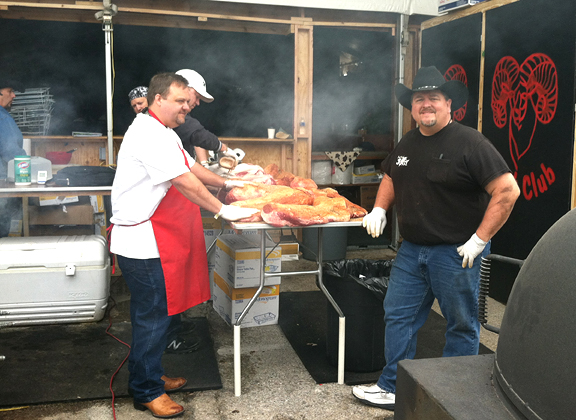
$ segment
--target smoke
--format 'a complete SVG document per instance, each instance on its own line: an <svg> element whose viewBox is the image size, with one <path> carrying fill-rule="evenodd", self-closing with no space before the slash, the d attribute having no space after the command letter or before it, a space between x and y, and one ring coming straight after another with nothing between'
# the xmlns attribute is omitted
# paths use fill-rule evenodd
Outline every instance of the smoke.
<svg viewBox="0 0 576 420"><path fill-rule="evenodd" d="M92 24L19 20L1 20L0 33L2 56L2 73L8 68L12 77L20 81L25 88L50 87L50 93L55 101L48 135L70 135L73 121L80 117L90 120L97 114L105 110L105 70L103 44L104 36L101 29L101 25L96 22Z"/></svg>
<svg viewBox="0 0 576 420"><path fill-rule="evenodd" d="M292 134L294 107L294 35L254 34L184 29L114 25L114 135L123 135L134 117L127 95L135 86L148 84L151 77L158 72L191 68L202 74L215 101L209 104L202 103L192 113L206 128L220 136L265 137L267 127L282 128ZM3 20L0 29L3 63L9 63L14 72L26 87L49 86L56 102L49 135L70 135L71 131L105 131L106 99L104 36L100 24ZM391 85L393 74L393 39L389 33L338 29L314 28L313 147L317 150L330 150L333 134L354 135L360 127L373 134L385 134L390 131L392 111ZM341 76L339 56L343 53L351 54L361 62L358 71Z"/></svg>

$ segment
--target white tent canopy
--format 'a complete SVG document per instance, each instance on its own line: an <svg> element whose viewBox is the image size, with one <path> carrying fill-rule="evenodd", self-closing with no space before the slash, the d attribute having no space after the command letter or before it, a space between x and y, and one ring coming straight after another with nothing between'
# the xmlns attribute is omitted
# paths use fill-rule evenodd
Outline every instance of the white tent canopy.
<svg viewBox="0 0 576 420"><path fill-rule="evenodd" d="M418 14L434 16L438 15L438 0L212 0L212 1L256 4L282 6L314 8L363 11L374 12L386 12L403 14L408 15Z"/></svg>

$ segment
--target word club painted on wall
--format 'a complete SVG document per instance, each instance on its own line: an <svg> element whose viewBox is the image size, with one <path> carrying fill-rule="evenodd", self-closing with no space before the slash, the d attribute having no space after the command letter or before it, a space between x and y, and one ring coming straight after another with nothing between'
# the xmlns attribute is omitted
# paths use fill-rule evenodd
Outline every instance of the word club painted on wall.
<svg viewBox="0 0 576 420"><path fill-rule="evenodd" d="M520 66L514 57L505 56L498 63L493 76L491 104L495 126L502 129L508 128L509 151L513 164L513 176L518 180L518 174L520 161L529 151L533 144L538 124L549 124L554 118L558 103L558 77L555 63L546 54L536 53L529 56ZM548 188L556 179L553 169L541 161L538 167L527 170L519 183L525 200L531 200L546 192Z"/></svg>

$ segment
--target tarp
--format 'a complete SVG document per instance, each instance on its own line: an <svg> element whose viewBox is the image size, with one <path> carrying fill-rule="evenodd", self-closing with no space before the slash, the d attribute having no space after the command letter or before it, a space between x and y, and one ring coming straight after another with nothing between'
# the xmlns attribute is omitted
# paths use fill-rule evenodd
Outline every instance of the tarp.
<svg viewBox="0 0 576 420"><path fill-rule="evenodd" d="M213 0L211 1L244 3L283 6L314 8L361 11L378 12L386 12L404 14L409 15L418 14L434 16L438 16L438 0Z"/></svg>

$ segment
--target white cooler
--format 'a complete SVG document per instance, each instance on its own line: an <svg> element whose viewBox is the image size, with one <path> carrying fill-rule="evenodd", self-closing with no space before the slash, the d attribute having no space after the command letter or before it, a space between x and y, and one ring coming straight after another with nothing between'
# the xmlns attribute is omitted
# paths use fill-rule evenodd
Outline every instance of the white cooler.
<svg viewBox="0 0 576 420"><path fill-rule="evenodd" d="M81 235L77 236L10 237L0 239L0 326L88 322L101 320L105 312L109 295L110 275L110 263L107 242L101 235Z"/></svg>

